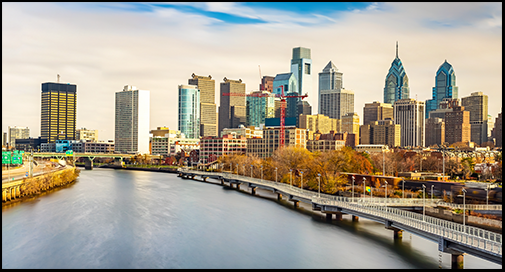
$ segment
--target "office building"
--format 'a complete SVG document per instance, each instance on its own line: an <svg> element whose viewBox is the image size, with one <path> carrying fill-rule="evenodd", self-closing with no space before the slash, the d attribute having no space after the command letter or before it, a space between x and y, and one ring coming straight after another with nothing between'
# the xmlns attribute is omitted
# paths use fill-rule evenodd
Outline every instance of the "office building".
<svg viewBox="0 0 505 272"><path fill-rule="evenodd" d="M247 144L247 139L241 135L237 135L227 134L222 137L218 137L210 136L202 137L200 141L200 151L199 155L200 163L208 163L214 161L218 158L222 156L237 155L242 154L246 154Z"/></svg>
<svg viewBox="0 0 505 272"><path fill-rule="evenodd" d="M47 143L47 139L43 139L39 136L38 138L33 138L31 137L23 139L16 139L16 150L22 151L29 152L33 150L35 152L39 152L41 147L42 142L43 143Z"/></svg>
<svg viewBox="0 0 505 272"><path fill-rule="evenodd" d="M237 135L238 136L242 135L246 138L262 138L263 136L263 130L253 126L247 127L243 126L239 126L239 128L225 128L221 133L221 137L222 137L227 134Z"/></svg>
<svg viewBox="0 0 505 272"><path fill-rule="evenodd" d="M314 140L314 133L318 132L321 134L326 134L331 132L329 131L340 132L341 130L341 120L332 118L321 114L313 115L309 115L301 114L299 117L299 122L298 127L306 130L307 134L306 138L309 140Z"/></svg>
<svg viewBox="0 0 505 272"><path fill-rule="evenodd" d="M273 82L275 78L276 77L268 76L264 76L261 78L261 82L259 86L259 90L262 91L266 91L270 93L274 92L273 91Z"/></svg>
<svg viewBox="0 0 505 272"><path fill-rule="evenodd" d="M297 91L299 95L306 94L312 95L312 75L311 68L312 64L311 55L311 50L308 48L298 47L293 49L292 53L291 66L291 73L293 73L297 82L298 89Z"/></svg>
<svg viewBox="0 0 505 272"><path fill-rule="evenodd" d="M8 142L10 147L16 147L16 139L26 139L30 137L29 128L27 127L16 127L18 126L10 127L9 125L8 129L9 135L9 140Z"/></svg>
<svg viewBox="0 0 505 272"><path fill-rule="evenodd" d="M428 147L436 145L442 145L445 141L445 123L444 119L436 117L432 117L425 120L425 145Z"/></svg>
<svg viewBox="0 0 505 272"><path fill-rule="evenodd" d="M253 126L258 127L262 124L265 124L265 118L271 118L275 117L275 95L267 91L255 91L246 97L246 126Z"/></svg>
<svg viewBox="0 0 505 272"><path fill-rule="evenodd" d="M409 82L408 77L401 61L398 55L398 42L396 45L396 56L392 63L390 68L386 77L384 91L384 103L393 104L398 100L403 99L408 99L410 91L409 86Z"/></svg>
<svg viewBox="0 0 505 272"><path fill-rule="evenodd" d="M493 141L492 132L495 123L493 122L495 121L492 117L492 116L488 114L488 141Z"/></svg>
<svg viewBox="0 0 505 272"><path fill-rule="evenodd" d="M178 130L182 133L188 138L200 138L200 91L197 86L193 85L178 85L179 100L178 123Z"/></svg>
<svg viewBox="0 0 505 272"><path fill-rule="evenodd" d="M48 143L54 143L57 139L66 140L75 140L76 120L76 85L68 83L48 83L42 83L41 104L41 137L48 140Z"/></svg>
<svg viewBox="0 0 505 272"><path fill-rule="evenodd" d="M365 107L363 109L363 124L366 125L372 122L376 121L389 119L393 120L394 115L393 111L393 107L391 104L385 103L381 103L377 101L372 102L374 103L365 103Z"/></svg>
<svg viewBox="0 0 505 272"><path fill-rule="evenodd" d="M152 130L149 132L152 136L153 137L181 137L181 131L179 130L173 130L168 127L157 127L157 129Z"/></svg>
<svg viewBox="0 0 505 272"><path fill-rule="evenodd" d="M347 132L353 134L359 135L359 117L357 113L355 112L351 112L353 113L348 113L344 115L341 119L342 125L342 132Z"/></svg>
<svg viewBox="0 0 505 272"><path fill-rule="evenodd" d="M417 101L414 99L401 99L396 101L393 105L394 111L394 118L395 124L400 124L401 128L401 147L424 147L425 117L425 101Z"/></svg>
<svg viewBox="0 0 505 272"><path fill-rule="evenodd" d="M257 156L260 158L266 158L271 157L274 152L278 149L280 144L279 142L280 128L276 127L268 127L263 129L263 138L247 138L247 155ZM285 135L284 146L286 147L291 146L299 148L306 148L306 133L304 129L300 129L295 127L285 127Z"/></svg>
<svg viewBox="0 0 505 272"><path fill-rule="evenodd" d="M470 112L471 137L471 141L479 145L487 141L488 125L488 96L480 92L474 92L469 96L461 98L461 104L466 110Z"/></svg>
<svg viewBox="0 0 505 272"><path fill-rule="evenodd" d="M114 153L115 149L115 146L114 141L110 140L106 141L97 141L85 140L81 140L74 143L73 142L72 148L75 154L76 153Z"/></svg>
<svg viewBox="0 0 505 272"><path fill-rule="evenodd" d="M312 108L308 101L303 101L303 100L297 102L297 113L296 117L297 127L299 127L299 118L301 114L306 115L311 115L312 113Z"/></svg>
<svg viewBox="0 0 505 272"><path fill-rule="evenodd" d="M120 153L132 153L149 154L149 138L150 116L150 92L146 90L138 90L135 86L125 85L123 90L115 93L115 133L114 138L115 148L115 152Z"/></svg>
<svg viewBox="0 0 505 272"><path fill-rule="evenodd" d="M446 126L445 135L445 141L449 144L453 144L459 142L467 142L471 141L471 133L470 116L470 112L466 111L464 106L456 106L458 107L453 107L451 111L445 113L445 128Z"/></svg>
<svg viewBox="0 0 505 272"><path fill-rule="evenodd" d="M2 145L3 147L7 147L8 138L7 136L7 132L3 132L2 135Z"/></svg>
<svg viewBox="0 0 505 272"><path fill-rule="evenodd" d="M439 68L436 73L435 82L435 86L432 90L432 99L426 101L426 110L425 119L429 119L429 112L436 110L439 106L440 102L445 98L458 98L458 88L456 85L456 78L454 70L452 66L445 60L443 64Z"/></svg>
<svg viewBox="0 0 505 272"><path fill-rule="evenodd" d="M215 101L215 82L210 75L208 76L198 76L193 73L192 78L188 79L188 85L192 85L196 86L200 91L200 114L199 118L200 122L200 136L218 136L218 114L216 110L217 108Z"/></svg>
<svg viewBox="0 0 505 272"><path fill-rule="evenodd" d="M85 128L81 128L76 130L76 140L89 140L93 142L97 142L98 140L98 130L89 130Z"/></svg>
<svg viewBox="0 0 505 272"><path fill-rule="evenodd" d="M444 98L439 104L437 109L429 112L429 118L440 118L444 120L445 120L445 113L448 112L452 111L453 108L456 107L460 106L460 102L458 98Z"/></svg>
<svg viewBox="0 0 505 272"><path fill-rule="evenodd" d="M354 113L354 92L350 90L341 89L337 90L320 90L320 104L319 113L335 119L342 119L343 116L349 113Z"/></svg>
<svg viewBox="0 0 505 272"><path fill-rule="evenodd" d="M225 128L237 128L241 124L245 126L246 124L246 111L245 90L246 86L241 79L237 80L230 80L225 77L220 84L220 98L221 98L219 110L219 122L218 120L219 133ZM223 95L225 94L230 94L232 95ZM232 94L238 94L237 96Z"/></svg>
<svg viewBox="0 0 505 272"><path fill-rule="evenodd" d="M343 89L343 73L338 71L337 67L336 67L331 60L323 69L321 73L319 73L319 77L318 104L318 112L322 114L322 110L323 108L322 104L323 100L321 98L321 91L326 90L330 90L337 91ZM328 108L325 109L328 110Z"/></svg>
<svg viewBox="0 0 505 272"><path fill-rule="evenodd" d="M346 132L336 132L332 130L328 133L325 134L321 133L315 133L314 135L314 139L325 140L339 140L344 141L344 145L347 146L354 148L358 143L359 141L358 134L354 134Z"/></svg>
<svg viewBox="0 0 505 272"><path fill-rule="evenodd" d="M401 144L401 125L397 124L396 125L392 119L388 119L386 120L372 121L360 127L360 137L359 144L378 144L387 145L390 147L399 147Z"/></svg>
<svg viewBox="0 0 505 272"><path fill-rule="evenodd" d="M273 88L273 93L277 95L286 95L289 93L299 93L298 90L298 83L297 81L294 73L284 73L280 74L277 74L274 79L272 84Z"/></svg>
<svg viewBox="0 0 505 272"><path fill-rule="evenodd" d="M492 136L495 140L495 146L498 147L502 147L502 113L500 112L495 120L494 128L493 128L492 132Z"/></svg>

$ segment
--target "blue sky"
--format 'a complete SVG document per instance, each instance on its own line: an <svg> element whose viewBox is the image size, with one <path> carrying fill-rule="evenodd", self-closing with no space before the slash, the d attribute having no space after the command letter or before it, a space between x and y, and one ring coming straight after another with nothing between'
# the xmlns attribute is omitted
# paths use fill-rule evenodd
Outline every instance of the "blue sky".
<svg viewBox="0 0 505 272"><path fill-rule="evenodd" d="M145 2L99 2L69 3L53 2L42 3L2 2L2 130L7 131L7 126L28 126L32 137L40 136L40 87L42 82L55 82L58 73L62 82L77 84L77 128L99 129L99 140L114 139L114 94L128 84L151 92L151 130L164 125L177 130L177 85L186 84L192 73L199 75L211 75L216 82L216 103L219 107L219 85L223 78L240 79L245 83L247 92L257 90L259 83L259 66L263 76L290 72L290 62L293 48L302 46L311 49L313 68L312 89L307 100L312 106L313 115L318 112L318 74L331 60L344 75L344 88L355 91L355 111L362 118L364 104L382 100L385 77L395 56L395 44L399 42L399 56L409 77L411 90L410 97L424 101L430 99L436 71L446 59L455 69L460 98L480 90L490 97L489 113L494 119L501 110L502 86L502 3L474 2L302 2L181 2L177 3ZM19 105L23 105L23 114L19 114Z"/></svg>

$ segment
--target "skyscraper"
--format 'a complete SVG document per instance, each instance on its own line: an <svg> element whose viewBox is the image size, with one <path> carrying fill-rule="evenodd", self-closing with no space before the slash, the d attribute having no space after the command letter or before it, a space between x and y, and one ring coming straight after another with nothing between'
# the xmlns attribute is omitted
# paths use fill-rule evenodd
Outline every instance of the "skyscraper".
<svg viewBox="0 0 505 272"><path fill-rule="evenodd" d="M246 124L246 113L245 88L245 83L242 83L242 79L236 80L230 80L225 77L220 84L220 95L219 120L218 124L219 126L219 133L225 128L237 128L241 124L245 126ZM237 94L242 96L233 96L223 95L224 93Z"/></svg>
<svg viewBox="0 0 505 272"><path fill-rule="evenodd" d="M359 121L359 117L357 113L353 112L345 114L341 119L342 127L342 132L346 132L357 135L359 140L359 126L360 128Z"/></svg>
<svg viewBox="0 0 505 272"><path fill-rule="evenodd" d="M331 60L323 69L321 73L319 73L319 84L318 97L319 113L321 113L322 109L321 90L339 90L343 88L343 73L338 71L337 67L336 67Z"/></svg>
<svg viewBox="0 0 505 272"><path fill-rule="evenodd" d="M436 73L435 82L435 86L432 90L432 99L426 101L426 112L425 119L429 118L429 112L436 110L439 106L440 102L445 98L458 98L458 88L456 85L456 78L454 70L452 66L445 60L443 64L439 68Z"/></svg>
<svg viewBox="0 0 505 272"><path fill-rule="evenodd" d="M370 121L371 122L382 120L384 120L388 118L393 119L394 114L393 111L393 107L391 104L385 103L380 103L377 101L372 102L374 103L366 103L364 108L363 109L363 125L368 125Z"/></svg>
<svg viewBox="0 0 505 272"><path fill-rule="evenodd" d="M186 138L196 139L200 137L200 95L201 93L197 86L193 85L179 85L178 88L179 98L178 121L178 130L185 134Z"/></svg>
<svg viewBox="0 0 505 272"><path fill-rule="evenodd" d="M218 117L217 110L216 112L217 107L215 103L215 82L210 75L208 76L198 76L193 73L191 79L188 79L188 85L196 85L200 91L200 116L198 117L200 121L200 136L218 136L218 127L217 123Z"/></svg>
<svg viewBox="0 0 505 272"><path fill-rule="evenodd" d="M395 124L401 124L401 147L410 146L414 147L419 146L423 147L425 138L424 136L425 124L425 103L422 101L417 101L414 99L400 99L395 102L393 106L394 108L394 118Z"/></svg>
<svg viewBox="0 0 505 272"><path fill-rule="evenodd" d="M293 49L292 53L291 66L291 71L294 75L297 82L298 89L297 91L299 95L305 94L312 95L312 69L311 50L308 48L298 47ZM286 90L283 91L286 93Z"/></svg>
<svg viewBox="0 0 505 272"><path fill-rule="evenodd" d="M487 141L488 119L488 96L480 92L473 92L470 96L461 98L461 104L466 110L470 112L471 139L471 141L479 145Z"/></svg>
<svg viewBox="0 0 505 272"><path fill-rule="evenodd" d="M75 140L76 120L76 85L68 83L48 83L42 83L41 106L41 135L42 139L47 139L47 143L55 143L56 139L67 140Z"/></svg>
<svg viewBox="0 0 505 272"><path fill-rule="evenodd" d="M277 74L273 81L272 86L273 84L273 93L277 95L281 95L283 91L284 96L285 95L289 93L293 92L298 94L298 83L294 74L295 73L284 73L280 74Z"/></svg>
<svg viewBox="0 0 505 272"><path fill-rule="evenodd" d="M338 71L338 70L331 60L319 74L319 91L318 95L319 105L319 113L335 119L341 119L345 114L354 112L354 92L343 88L343 73Z"/></svg>
<svg viewBox="0 0 505 272"><path fill-rule="evenodd" d="M498 147L502 147L502 112L500 112L495 120L494 128L493 128L492 132L492 136L495 140L496 141L495 146Z"/></svg>
<svg viewBox="0 0 505 272"><path fill-rule="evenodd" d="M457 106L452 108L452 111L445 112L445 141L450 144L461 142L467 142L471 140L471 134L470 115L469 111L465 110L465 106Z"/></svg>
<svg viewBox="0 0 505 272"><path fill-rule="evenodd" d="M396 57L393 61L390 68L385 80L384 97L384 103L394 104L394 102L400 99L408 99L410 90L408 78L402 63L398 55L398 42L396 45Z"/></svg>
<svg viewBox="0 0 505 272"><path fill-rule="evenodd" d="M150 116L150 95L149 91L143 90L138 90L135 86L125 85L123 91L115 92L115 133L114 137L115 145L115 151L127 153L132 153L149 154L149 138Z"/></svg>
<svg viewBox="0 0 505 272"><path fill-rule="evenodd" d="M259 91L251 93L253 95L259 95L257 96L246 96L246 121L247 119L246 126L252 126L258 127L262 124L265 124L265 118L275 118L275 95L265 90L266 91Z"/></svg>
<svg viewBox="0 0 505 272"><path fill-rule="evenodd" d="M426 134L425 139L425 145L428 147L435 145L440 145L444 143L445 141L445 123L444 119L436 117L430 117L432 118L425 119L425 130Z"/></svg>
<svg viewBox="0 0 505 272"><path fill-rule="evenodd" d="M272 93L273 91L273 82L275 78L276 77L268 76L263 76L261 80L261 84L259 86L259 90L262 91L266 91Z"/></svg>
<svg viewBox="0 0 505 272"><path fill-rule="evenodd" d="M16 139L28 139L29 137L29 128L27 127L16 127L18 126L10 127L9 125L8 129L9 135L9 141L8 139L9 146L16 147Z"/></svg>

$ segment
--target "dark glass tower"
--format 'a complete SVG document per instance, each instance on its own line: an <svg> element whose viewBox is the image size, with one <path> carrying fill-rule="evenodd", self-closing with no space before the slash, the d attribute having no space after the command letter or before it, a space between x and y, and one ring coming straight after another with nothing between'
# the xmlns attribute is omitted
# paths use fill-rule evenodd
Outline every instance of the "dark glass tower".
<svg viewBox="0 0 505 272"><path fill-rule="evenodd" d="M76 122L76 85L67 83L42 83L41 106L41 138L46 139L48 143L54 143L57 139L70 140L75 140Z"/></svg>
<svg viewBox="0 0 505 272"><path fill-rule="evenodd" d="M402 63L398 56L398 42L396 45L396 57L392 63L386 78L384 92L384 103L394 104L394 102L400 99L409 99L409 85L408 78Z"/></svg>
<svg viewBox="0 0 505 272"><path fill-rule="evenodd" d="M443 64L439 68L437 71L435 81L435 86L432 90L432 99L426 101L426 112L425 119L429 119L429 112L437 109L442 99L447 98L458 98L458 87L454 85L456 85L456 78L454 70L452 66L445 60Z"/></svg>

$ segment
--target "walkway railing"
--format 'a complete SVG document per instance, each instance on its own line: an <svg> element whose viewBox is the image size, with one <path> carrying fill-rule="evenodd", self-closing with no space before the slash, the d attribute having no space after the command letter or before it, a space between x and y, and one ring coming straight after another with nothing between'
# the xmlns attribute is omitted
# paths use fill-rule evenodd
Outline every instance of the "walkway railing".
<svg viewBox="0 0 505 272"><path fill-rule="evenodd" d="M407 226L452 240L468 246L485 250L500 255L502 254L502 235L489 231L471 226L465 225L417 213L395 208L387 207L388 202L407 204L405 203L419 204L419 199L393 199L383 200L363 198L354 198L321 194L319 198L319 193L306 190L283 183L275 182L243 176L227 173L219 173L215 172L211 175L217 175L227 179L242 181L270 187L294 196L310 199L312 203L335 206L358 212L380 217L400 223ZM198 175L210 175L205 172L190 170L185 170L183 172ZM435 206L439 202L430 202Z"/></svg>
<svg viewBox="0 0 505 272"><path fill-rule="evenodd" d="M464 204L447 203L443 202L438 205L440 206L445 206L454 209L463 209L463 206L465 206L465 209L470 210L502 210L502 205L484 205L468 204L462 205Z"/></svg>

